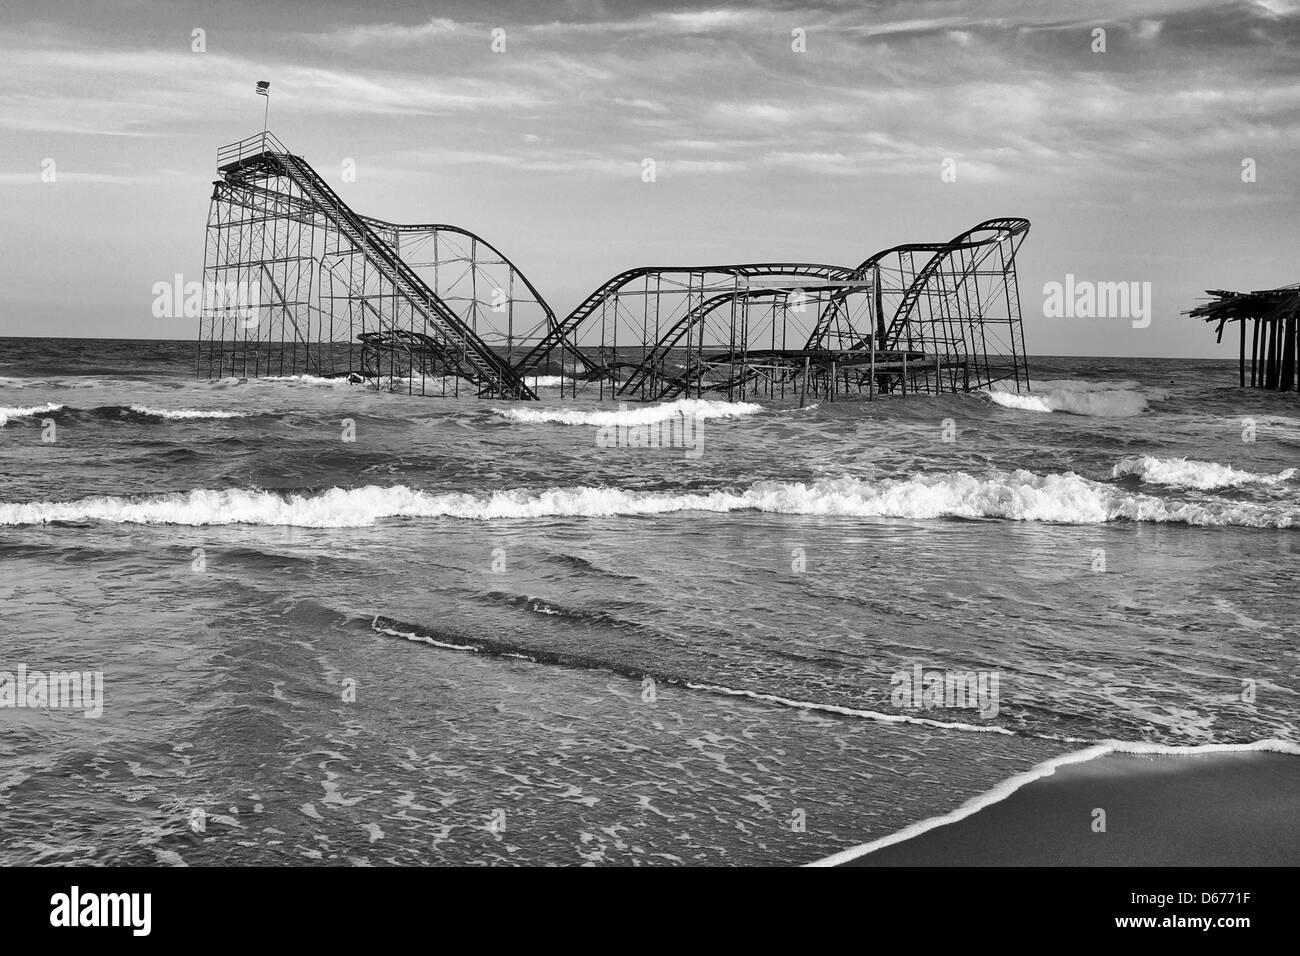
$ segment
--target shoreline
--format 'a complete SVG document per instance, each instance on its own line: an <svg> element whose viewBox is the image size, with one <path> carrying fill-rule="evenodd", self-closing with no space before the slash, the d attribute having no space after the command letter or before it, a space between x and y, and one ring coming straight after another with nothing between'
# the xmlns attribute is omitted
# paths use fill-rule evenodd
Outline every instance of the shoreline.
<svg viewBox="0 0 1300 956"><path fill-rule="evenodd" d="M889 836L853 847L806 865L813 866L1155 866L1295 865L1300 862L1300 760L1300 744L1271 738L1250 744L1179 747L1109 742L1053 758L1015 776L948 813L919 822Z"/></svg>

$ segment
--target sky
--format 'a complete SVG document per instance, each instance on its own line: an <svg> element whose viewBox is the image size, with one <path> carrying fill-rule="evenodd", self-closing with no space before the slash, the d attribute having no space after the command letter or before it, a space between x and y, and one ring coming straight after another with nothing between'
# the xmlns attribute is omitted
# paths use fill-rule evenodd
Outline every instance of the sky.
<svg viewBox="0 0 1300 956"><path fill-rule="evenodd" d="M0 334L193 339L197 320L152 317L155 283L201 280L205 226L218 146L261 131L264 104L253 83L271 81L270 130L314 166L357 211L391 221L455 223L485 236L515 262L562 315L607 277L634 266L781 260L856 265L876 250L904 242L945 241L985 218L1022 215L1033 223L1018 260L1027 349L1036 355L1235 356L1235 341L1216 346L1210 327L1181 315L1212 289L1265 289L1299 281L1300 0L1020 0L702 4L568 0L529 2L204 2L0 0ZM1149 282L1152 321L1048 315L1046 285L1077 282ZM654 159L655 181L642 181L643 160Z"/></svg>

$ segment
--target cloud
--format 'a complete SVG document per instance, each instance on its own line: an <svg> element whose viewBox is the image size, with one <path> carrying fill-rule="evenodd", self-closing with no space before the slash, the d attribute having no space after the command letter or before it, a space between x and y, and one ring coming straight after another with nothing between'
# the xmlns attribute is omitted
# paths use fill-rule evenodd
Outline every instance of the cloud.
<svg viewBox="0 0 1300 956"><path fill-rule="evenodd" d="M622 97L614 97L613 102L617 105L630 109L647 111L655 113L663 113L668 112L668 108L663 104L659 102L643 98L638 98L630 99Z"/></svg>
<svg viewBox="0 0 1300 956"><path fill-rule="evenodd" d="M1293 17L1300 13L1300 0L1253 0L1253 5L1263 10L1266 15L1271 18L1280 18Z"/></svg>
<svg viewBox="0 0 1300 956"><path fill-rule="evenodd" d="M128 175L98 172L64 171L56 167L56 179L52 182L43 181L39 172L0 172L0 186L38 186L42 188L55 188L67 184L79 185L84 184L130 186L155 185L167 181L183 182L188 181L201 186L206 180L189 175L182 175L174 172L162 173L141 173Z"/></svg>
<svg viewBox="0 0 1300 956"><path fill-rule="evenodd" d="M538 109L549 102L536 86L474 76L430 76L382 69L360 71L285 63L270 65L264 60L215 52L199 54L144 49L120 50L81 47L64 49L16 49L0 47L0 87L34 91L7 97L0 127L31 132L125 136L149 135L167 124L214 113L237 104L253 104L251 76L270 76L273 80L272 103L299 114L434 115Z"/></svg>
<svg viewBox="0 0 1300 956"><path fill-rule="evenodd" d="M462 23L446 18L435 17L423 23L414 25L391 23L350 25L322 33L302 34L305 39L330 49L341 47L352 49L377 46L392 47L404 47L421 46L440 38L467 35L474 29L473 25ZM488 35L484 30L484 43Z"/></svg>
<svg viewBox="0 0 1300 956"><path fill-rule="evenodd" d="M1137 39L1141 41L1149 41L1153 40L1159 36L1163 27L1163 21L1156 19L1148 19L1139 21L1134 32Z"/></svg>

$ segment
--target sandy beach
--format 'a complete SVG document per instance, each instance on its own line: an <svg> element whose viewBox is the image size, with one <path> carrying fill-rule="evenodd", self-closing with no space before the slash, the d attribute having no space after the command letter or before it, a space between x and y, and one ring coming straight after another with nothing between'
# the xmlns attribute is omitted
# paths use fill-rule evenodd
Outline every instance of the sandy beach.
<svg viewBox="0 0 1300 956"><path fill-rule="evenodd" d="M1109 754L1062 767L968 816L842 863L855 866L1293 866L1300 862L1300 759L1291 754L1258 751L1178 755ZM1104 832L1097 810L1104 811Z"/></svg>

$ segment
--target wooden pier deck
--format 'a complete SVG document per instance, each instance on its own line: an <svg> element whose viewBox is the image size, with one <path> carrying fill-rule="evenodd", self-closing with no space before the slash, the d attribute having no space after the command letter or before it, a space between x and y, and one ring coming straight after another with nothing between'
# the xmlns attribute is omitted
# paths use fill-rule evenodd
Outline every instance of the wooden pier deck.
<svg viewBox="0 0 1300 956"><path fill-rule="evenodd" d="M1184 313L1195 318L1202 318L1208 323L1216 323L1217 341L1221 342L1228 323L1237 323L1239 339L1239 386L1284 391L1297 390L1297 328L1300 317L1300 283L1280 288L1242 293L1220 290L1208 290L1213 300Z"/></svg>

